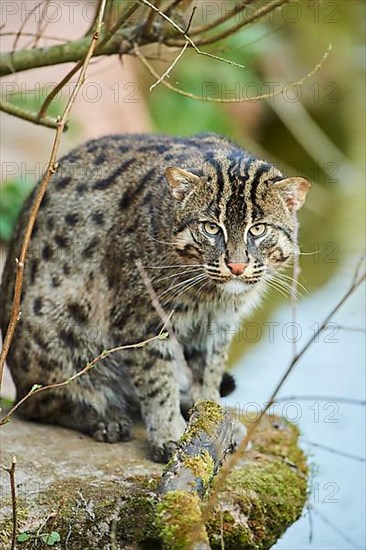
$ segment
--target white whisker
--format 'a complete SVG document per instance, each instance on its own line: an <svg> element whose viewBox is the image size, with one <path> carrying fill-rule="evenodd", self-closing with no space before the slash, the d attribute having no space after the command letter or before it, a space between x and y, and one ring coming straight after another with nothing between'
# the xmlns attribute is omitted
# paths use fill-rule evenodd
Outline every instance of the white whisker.
<svg viewBox="0 0 366 550"><path fill-rule="evenodd" d="M200 282L202 281L202 278L200 278L200 279L196 281L189 285L188 286L188 287L183 289L175 298L174 301L176 301L181 295L187 291L192 288ZM205 274L203 274L206 279L207 275Z"/></svg>
<svg viewBox="0 0 366 550"><path fill-rule="evenodd" d="M281 277L279 278L283 278L287 279L293 283L295 283L299 286L304 290L304 292L308 293L308 291L304 285L298 281L296 281L293 277L283 274L281 274L277 272L277 276L278 275Z"/></svg>
<svg viewBox="0 0 366 550"><path fill-rule="evenodd" d="M173 289L181 287L181 286L198 279L199 278L200 280L203 276L207 276L204 274L200 274L178 283L170 287L158 296L158 298L159 298L172 291Z"/></svg>
<svg viewBox="0 0 366 550"><path fill-rule="evenodd" d="M273 280L266 280L267 284L272 288L278 292L287 299L288 299L288 295L280 288L282 287L277 287Z"/></svg>
<svg viewBox="0 0 366 550"><path fill-rule="evenodd" d="M166 269L184 267L202 267L202 265L200 264L173 264L175 265L171 265L165 266L166 265L156 266L141 266L144 267L146 269Z"/></svg>
<svg viewBox="0 0 366 550"><path fill-rule="evenodd" d="M154 284L155 283L159 283L165 280L175 277L179 278L181 276L187 274L192 273L198 269L199 269L200 266L199 266L186 270L185 271L172 274L163 277L159 279L153 279Z"/></svg>
<svg viewBox="0 0 366 550"><path fill-rule="evenodd" d="M172 242L162 241L157 239L151 235L148 234L148 237L155 241L159 243L168 245L172 246L176 246L176 243Z"/></svg>
<svg viewBox="0 0 366 550"><path fill-rule="evenodd" d="M289 293L290 295L293 291L295 295L297 299L298 299L303 296L301 292L286 281L281 279L277 277L273 277L273 280L280 286L285 290L287 290Z"/></svg>
<svg viewBox="0 0 366 550"><path fill-rule="evenodd" d="M210 281L210 279L209 279L203 283L199 288L194 296L193 300L197 299L200 293L203 289Z"/></svg>

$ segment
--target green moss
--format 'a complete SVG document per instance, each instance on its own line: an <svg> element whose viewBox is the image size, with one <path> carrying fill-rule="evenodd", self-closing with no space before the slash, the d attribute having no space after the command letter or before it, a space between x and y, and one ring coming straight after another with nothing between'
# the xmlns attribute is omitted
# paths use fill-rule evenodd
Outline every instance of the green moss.
<svg viewBox="0 0 366 550"><path fill-rule="evenodd" d="M4 519L0 522L0 548L10 548L11 544L12 537L13 523L11 513ZM22 526L26 523L29 516L29 507L27 502L25 498L17 496L17 514L18 532L22 532ZM6 498L2 498L0 508L2 510L8 509L9 511L12 509L12 505L11 496Z"/></svg>
<svg viewBox="0 0 366 550"><path fill-rule="evenodd" d="M154 519L156 496L150 487L156 488L155 480L151 483L145 477L143 481L125 480L122 485L120 481L84 481L74 478L53 483L37 495L35 505L29 507L29 517L37 508L37 513L27 521L19 521L18 533L25 531L35 534L42 524L42 532L56 531L61 535L61 546L68 537L68 550L79 550L85 548L98 550L110 544L112 525L115 525L115 536L122 548L132 542L137 543L141 542L141 548L146 544L148 549L160 548ZM11 536L12 523L10 515L0 525L0 546L8 547ZM28 515L28 508L23 513L18 501L18 517L25 520ZM32 549L32 540L21 544L23 550Z"/></svg>
<svg viewBox="0 0 366 550"><path fill-rule="evenodd" d="M285 421L277 419L274 422L265 424L259 432L256 438L255 445L256 450L268 456L279 457L287 461L288 464L295 467L306 476L308 475L308 467L303 452L298 446L299 431L296 426ZM277 428L273 428L274 424Z"/></svg>
<svg viewBox="0 0 366 550"><path fill-rule="evenodd" d="M180 550L189 548L188 541L192 534L192 526L196 529L195 536L204 540L205 534L198 495L178 491L170 493L157 505L156 489L160 478L157 473L153 480L145 475L125 479L106 479L102 477L90 479L69 478L52 483L35 495L30 493L25 500L20 494L18 500L19 533L25 531L36 533L42 524L42 532L57 531L61 536L60 548L68 538L68 550L79 550L83 548L98 550L109 547L111 543L111 532L115 535L118 548L136 547L147 550L161 549L163 542L165 547ZM252 450L244 454L240 467L230 474L219 496L219 500L206 525L212 549L222 550L222 538L226 550L260 550L270 548L285 531L300 515L306 501L308 468L302 451L297 447L298 429L282 421L265 418L254 435ZM195 477L200 477L207 485L213 472L213 462L206 450L200 456L187 458L186 465ZM8 494L2 501L4 520L0 520L0 547L10 547L12 529L11 512L11 500ZM194 423L196 430L211 430L222 418L221 406L203 403L198 406L209 407L212 426ZM21 543L21 549L30 550L33 542Z"/></svg>
<svg viewBox="0 0 366 550"><path fill-rule="evenodd" d="M233 542L233 531L237 537L241 529L241 534L246 540L246 548L270 548L293 522L299 518L306 500L307 490L306 478L299 475L295 469L284 462L265 460L249 464L240 470L234 472L230 475L220 496L221 501L232 507L233 513L232 517L235 521L235 529L230 529L227 535L228 540L224 539L229 545ZM240 510L242 522L238 521L237 512L238 507ZM231 524L226 519L226 526ZM217 524L217 518L213 519Z"/></svg>
<svg viewBox="0 0 366 550"><path fill-rule="evenodd" d="M203 482L205 489L209 485L214 473L214 463L212 458L208 451L204 450L201 454L193 456L186 457L183 462L184 466L190 470L195 477L200 478Z"/></svg>
<svg viewBox="0 0 366 550"><path fill-rule="evenodd" d="M6 548L10 548L12 535L12 521L10 518L1 523L0 534L0 547Z"/></svg>
<svg viewBox="0 0 366 550"><path fill-rule="evenodd" d="M158 505L156 511L156 524L164 544L164 548L178 550L191 550L192 546L192 539L208 542L205 528L202 522L201 505L198 495L182 491L171 491L165 495L163 499Z"/></svg>
<svg viewBox="0 0 366 550"><path fill-rule="evenodd" d="M253 541L253 537L249 527L244 522L240 523L233 517L234 513L231 512L227 511L216 511L212 513L209 521L206 526L212 550L222 550L223 544L224 543L225 550L252 549L258 548Z"/></svg>

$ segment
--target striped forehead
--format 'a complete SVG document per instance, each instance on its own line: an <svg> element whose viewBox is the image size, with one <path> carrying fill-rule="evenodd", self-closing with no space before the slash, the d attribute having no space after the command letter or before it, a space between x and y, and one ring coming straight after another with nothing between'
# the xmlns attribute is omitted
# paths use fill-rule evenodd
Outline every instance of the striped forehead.
<svg viewBox="0 0 366 550"><path fill-rule="evenodd" d="M246 224L260 217L263 213L261 204L268 185L283 178L282 174L277 169L267 162L258 159L239 149L234 150L206 151L205 158L206 172L215 186L215 198L211 205L214 209L219 222L224 226L229 227Z"/></svg>
<svg viewBox="0 0 366 550"><path fill-rule="evenodd" d="M229 163L226 171L226 175L223 179L225 183L223 198L220 203L220 221L234 223L238 224L249 223L256 217L262 215L260 203L269 182L271 182L282 179L280 172L268 163L249 156L243 156L240 159L236 158Z"/></svg>

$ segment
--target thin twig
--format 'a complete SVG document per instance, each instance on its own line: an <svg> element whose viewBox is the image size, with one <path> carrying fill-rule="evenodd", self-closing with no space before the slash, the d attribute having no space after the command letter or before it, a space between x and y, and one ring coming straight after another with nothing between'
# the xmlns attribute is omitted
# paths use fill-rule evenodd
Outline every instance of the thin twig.
<svg viewBox="0 0 366 550"><path fill-rule="evenodd" d="M48 524L48 520L51 519L51 521L49 525L47 525L47 529L50 534L53 530L57 520L63 507L65 503L65 497L66 496L62 495L61 496L56 512L50 514L47 518L46 524Z"/></svg>
<svg viewBox="0 0 366 550"><path fill-rule="evenodd" d="M153 22L156 16L157 15L155 11L151 10L150 10L148 14L148 16L145 23L143 27L143 31L145 34L149 34L149 32L153 24ZM159 8L160 8L161 2L161 0L156 0L156 7Z"/></svg>
<svg viewBox="0 0 366 550"><path fill-rule="evenodd" d="M235 16L239 14L247 8L254 0L242 0L242 2L236 4L224 15L222 15L218 18L214 20L209 23L199 26L195 27L190 34L190 36L194 36L200 34L202 34L208 31L221 25L231 19Z"/></svg>
<svg viewBox="0 0 366 550"><path fill-rule="evenodd" d="M195 39L195 46L208 45L214 43L230 36L245 26L263 17L275 9L289 2L289 0L274 0L266 5L260 8L251 16L247 18L235 25L226 30L206 38L201 38ZM165 42L166 45L171 46L182 46L182 41L170 39ZM190 35L195 35L196 33L194 28Z"/></svg>
<svg viewBox="0 0 366 550"><path fill-rule="evenodd" d="M86 37L90 36L93 32L95 30L98 18L98 9L96 9L95 12L93 19L88 28L84 34L84 37ZM105 12L104 15L105 17L104 22L106 25L106 21L108 16L107 10L108 12L108 7L110 10L110 6L107 1ZM112 3L113 2L109 3L112 4Z"/></svg>
<svg viewBox="0 0 366 550"><path fill-rule="evenodd" d="M366 250L364 250L360 256L360 257L357 263L353 279L353 281L351 282L355 283L355 282L359 277L361 270L362 267L365 261L366 255Z"/></svg>
<svg viewBox="0 0 366 550"><path fill-rule="evenodd" d="M44 20L44 13L42 9L42 17L39 17L39 19L37 23L37 30L35 38L33 42L32 48L36 48L40 39L42 38L43 33L46 29L47 27L50 23L51 19L48 19L45 23L43 27L42 28L42 24ZM50 0L45 0L45 4L49 4ZM46 8L46 6L43 7Z"/></svg>
<svg viewBox="0 0 366 550"><path fill-rule="evenodd" d="M88 66L98 41L102 23L105 6L107 0L100 0L98 7L98 22L80 72L77 82L74 87L71 94L62 116L57 122L57 127L51 152L46 172L41 182L33 202L20 251L19 258L15 258L17 268L13 300L9 324L6 333L0 356L0 392L3 377L3 373L5 362L18 321L20 317L20 308L21 292L23 283L24 267L27 253L33 228L39 208L51 178L57 169L58 164L56 160L63 132L70 112L82 85L84 83Z"/></svg>
<svg viewBox="0 0 366 550"><path fill-rule="evenodd" d="M309 535L308 540L309 544L312 544L313 540L313 535L314 531L313 526L313 520L312 513L313 509L310 504L309 501L306 506L308 514L309 522Z"/></svg>
<svg viewBox="0 0 366 550"><path fill-rule="evenodd" d="M315 514L316 515L320 517L324 523L325 523L329 526L344 539L347 543L351 545L352 548L356 550L360 549L361 550L357 543L351 538L350 538L348 534L344 532L340 529L339 525L334 523L330 520L317 508L313 507L312 509Z"/></svg>
<svg viewBox="0 0 366 550"><path fill-rule="evenodd" d="M193 48L196 52L196 53L200 55L209 57L213 59L227 63L232 66L236 66L240 68L245 68L244 65L235 62L209 53L199 49L196 44L177 23L151 3L149 0L139 0L143 3L148 6L155 11L164 19L170 23L174 28L180 32ZM185 43L179 45L183 47Z"/></svg>
<svg viewBox="0 0 366 550"><path fill-rule="evenodd" d="M353 332L359 332L364 333L366 332L366 328L352 327L345 326L341 325L337 325L338 330L341 330Z"/></svg>
<svg viewBox="0 0 366 550"><path fill-rule="evenodd" d="M13 456L11 467L9 468L2 466L3 469L8 472L10 479L11 496L12 502L12 537L11 550L15 549L16 540L17 526L17 504L16 495L15 476L16 458L17 457Z"/></svg>
<svg viewBox="0 0 366 550"><path fill-rule="evenodd" d="M296 250L293 265L293 278L291 284L291 312L293 332L292 351L293 357L297 356L296 355L297 349L297 340L295 332L297 324L296 325L297 313L297 287L299 283L300 268L299 261L299 255ZM294 209L293 214L293 222L294 226L293 233L293 241L297 247L298 239L298 232L299 226L296 209Z"/></svg>
<svg viewBox="0 0 366 550"><path fill-rule="evenodd" d="M184 31L184 32L186 35L189 31L191 27L194 16L197 9L197 6L194 6L189 17L189 19L186 27Z"/></svg>
<svg viewBox="0 0 366 550"><path fill-rule="evenodd" d="M170 73L175 66L179 60L183 55L189 44L188 41L187 41L179 53L174 60L161 76L158 78L156 82L149 87L150 92L164 80L165 78L170 76Z"/></svg>
<svg viewBox="0 0 366 550"><path fill-rule="evenodd" d="M315 402L320 401L333 403L333 402L364 406L366 405L366 401L364 400L343 397L333 396L301 396L293 395L291 396L287 396L279 398L276 398L276 403L282 402L303 401L313 401Z"/></svg>
<svg viewBox="0 0 366 550"><path fill-rule="evenodd" d="M31 10L32 11L28 12L25 18L16 34L16 36L12 47L12 51L11 54L14 54L16 50L17 46L19 40L22 35L22 32L31 16L35 13L40 6L46 2L46 0L42 0L34 6Z"/></svg>
<svg viewBox="0 0 366 550"><path fill-rule="evenodd" d="M169 334L170 342L172 351L173 351L176 363L179 364L179 370L185 374L191 388L192 386L192 370L188 367L183 350L177 338L173 327L171 323L171 318L174 313L174 309L168 316L161 305L148 275L141 262L137 260L136 264L150 297L153 306L164 324Z"/></svg>
<svg viewBox="0 0 366 550"><path fill-rule="evenodd" d="M104 350L90 362L85 365L85 367L66 380L60 382L42 386L35 384L28 393L11 408L4 417L0 419L0 427L8 422L12 414L32 395L51 389L63 387L69 384L89 371L96 365L96 363L113 353L129 349L135 349L140 348L156 340L161 340L166 338L168 333L165 332L166 325L164 325L158 335L137 343L119 346L106 350Z"/></svg>
<svg viewBox="0 0 366 550"><path fill-rule="evenodd" d="M203 517L206 522L212 508L216 501L219 492L225 481L241 457L260 422L268 410L274 403L278 393L286 381L301 357L303 356L319 335L325 328L330 320L338 311L359 286L363 283L366 277L366 273L364 273L355 281L353 281L350 287L322 322L318 329L305 344L292 360L272 393L265 406L256 418L256 420L249 425L246 436L245 436L234 454L227 460L216 479L215 487L209 497L205 506Z"/></svg>
<svg viewBox="0 0 366 550"><path fill-rule="evenodd" d="M329 446L315 442L310 441L306 439L302 438L303 443L317 448L322 449L330 453L345 457L346 458L354 460L360 462L366 462L366 458L339 450Z"/></svg>
<svg viewBox="0 0 366 550"><path fill-rule="evenodd" d="M50 104L59 92L71 79L77 72L83 64L83 60L80 60L50 92L44 101L39 111L38 116L39 119L43 119L47 111ZM103 38L95 49L95 53L102 49L121 26L136 10L139 4L136 0L136 2L126 7L123 11L121 16L118 21L107 34Z"/></svg>
<svg viewBox="0 0 366 550"><path fill-rule="evenodd" d="M329 46L321 59L311 71L299 80L286 85L282 88L273 92L247 98L213 98L209 96L201 96L188 92L176 87L163 79L160 83L170 90L175 92L181 95L201 102L224 103L241 103L257 101L265 99L271 99L276 96L281 94L290 87L301 86L307 80L313 76L321 67L331 51L331 46ZM161 77L140 50L136 42L134 45L134 54L138 57L148 70L152 76L157 79L161 79Z"/></svg>

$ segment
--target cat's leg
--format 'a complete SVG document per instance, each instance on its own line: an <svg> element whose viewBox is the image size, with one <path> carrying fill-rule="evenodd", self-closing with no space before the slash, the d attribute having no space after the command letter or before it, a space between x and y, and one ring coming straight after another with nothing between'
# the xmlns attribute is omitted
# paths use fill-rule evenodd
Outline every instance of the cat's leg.
<svg viewBox="0 0 366 550"><path fill-rule="evenodd" d="M57 388L53 387L30 396L18 409L20 415L28 419L50 424L56 424L76 430L91 436L96 440L110 442L125 441L131 438L131 414L137 407L136 398L134 409L133 392L124 370L116 358L110 356L89 371L69 383ZM17 401L21 400L36 383L45 386L68 380L88 364L88 358L81 348L79 352L80 358L77 362L65 348L61 356L55 357L54 348L51 341L39 335L37 346L30 337L24 342L20 337L16 343L24 343L24 345L15 345L8 358L10 367L17 390ZM47 347L44 352L39 350L40 344ZM90 352L90 356L97 355L96 350Z"/></svg>
<svg viewBox="0 0 366 550"><path fill-rule="evenodd" d="M89 435L97 441L102 441L112 443L131 440L132 421L127 411L123 408L111 407L106 404L104 394L96 392L91 396L79 386L78 391L78 396L72 395L69 390L55 391L51 389L30 397L18 410L19 414L24 418L50 424L57 424Z"/></svg>
<svg viewBox="0 0 366 550"><path fill-rule="evenodd" d="M151 448L151 456L155 462L167 462L176 448L176 443L184 432L186 425L180 410L179 388L176 378L176 368L173 360L167 357L167 353L161 353L153 345L142 349L138 349L134 356L134 363L129 366L130 379L138 397L142 416L145 423Z"/></svg>
<svg viewBox="0 0 366 550"><path fill-rule="evenodd" d="M219 347L211 353L206 353L206 350L200 352L190 350L185 352L188 359L190 368L195 375L192 389L192 393L194 401L209 400L220 404L220 398L222 385L228 353L229 345L226 344ZM233 411L234 432L233 433L233 449L237 448L245 437L247 432L246 428L239 418L235 418L235 411ZM210 349L215 349L214 347L206 346Z"/></svg>
<svg viewBox="0 0 366 550"><path fill-rule="evenodd" d="M227 347L222 347L206 355L201 386L199 388L199 398L202 400L209 400L220 403L220 390L221 384L225 370L226 363L228 352Z"/></svg>

